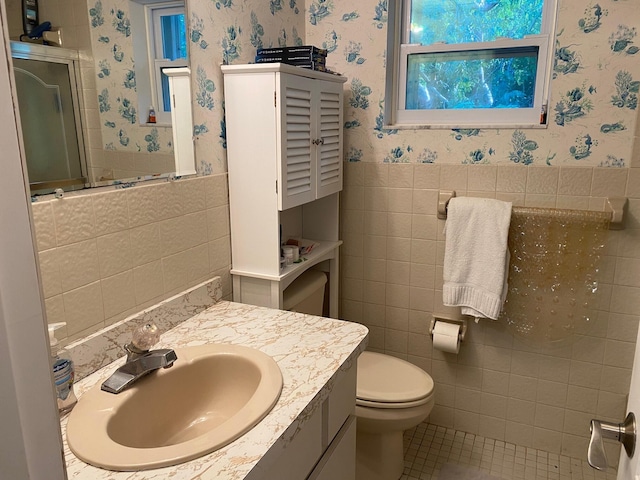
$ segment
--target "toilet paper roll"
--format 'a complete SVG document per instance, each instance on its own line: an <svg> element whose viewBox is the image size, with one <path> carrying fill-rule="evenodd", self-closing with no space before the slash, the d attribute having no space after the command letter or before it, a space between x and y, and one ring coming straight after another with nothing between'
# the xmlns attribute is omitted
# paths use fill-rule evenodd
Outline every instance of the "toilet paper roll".
<svg viewBox="0 0 640 480"><path fill-rule="evenodd" d="M461 325L447 322L436 321L433 330L433 347L438 350L458 354L460 345L459 336Z"/></svg>

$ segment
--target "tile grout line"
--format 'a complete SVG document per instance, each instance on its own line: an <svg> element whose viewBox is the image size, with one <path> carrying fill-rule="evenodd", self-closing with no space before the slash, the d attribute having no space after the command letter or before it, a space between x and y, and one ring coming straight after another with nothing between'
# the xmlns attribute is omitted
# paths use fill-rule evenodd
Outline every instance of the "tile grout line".
<svg viewBox="0 0 640 480"><path fill-rule="evenodd" d="M565 456L509 443L426 423L422 423L416 427L405 432L404 439L405 468L401 480L437 480L439 472L443 465L450 463L465 467L473 471L480 471L497 479L512 480L616 480L616 472L612 469L608 472L600 472L591 468L585 460Z"/></svg>

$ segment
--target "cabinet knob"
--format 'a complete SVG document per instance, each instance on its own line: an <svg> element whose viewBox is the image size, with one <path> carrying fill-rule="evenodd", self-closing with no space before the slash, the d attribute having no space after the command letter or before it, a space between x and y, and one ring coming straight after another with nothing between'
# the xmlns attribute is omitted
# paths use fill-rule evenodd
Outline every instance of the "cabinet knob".
<svg viewBox="0 0 640 480"><path fill-rule="evenodd" d="M324 139L320 138L321 139L316 139L312 140L312 143L315 145L320 145L324 144Z"/></svg>

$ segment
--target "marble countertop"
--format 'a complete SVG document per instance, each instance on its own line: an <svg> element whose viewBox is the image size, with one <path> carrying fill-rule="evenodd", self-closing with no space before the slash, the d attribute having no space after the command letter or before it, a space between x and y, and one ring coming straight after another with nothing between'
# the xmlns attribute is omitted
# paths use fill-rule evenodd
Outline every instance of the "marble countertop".
<svg viewBox="0 0 640 480"><path fill-rule="evenodd" d="M249 432L225 447L202 457L176 466L137 472L113 472L94 467L81 461L69 450L66 440L66 416L61 421L68 478L98 480L106 479L147 480L171 478L175 480L198 479L238 479L257 480L263 478L263 472L279 458L284 448L294 437L309 417L329 395L333 386L344 374L366 347L368 330L363 326L355 323L224 301L220 301L203 312L199 313L163 334L160 342L155 348L173 348L215 343L239 344L256 348L272 356L277 362L282 372L284 383L280 398L271 412ZM81 400L82 393L105 379L124 362L122 358L95 372L76 384L76 393Z"/></svg>

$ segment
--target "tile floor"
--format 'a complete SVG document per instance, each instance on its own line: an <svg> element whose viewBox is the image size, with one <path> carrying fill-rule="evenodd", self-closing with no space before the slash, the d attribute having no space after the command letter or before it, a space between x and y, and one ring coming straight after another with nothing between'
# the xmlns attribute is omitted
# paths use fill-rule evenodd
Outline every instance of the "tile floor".
<svg viewBox="0 0 640 480"><path fill-rule="evenodd" d="M572 458L512 444L438 426L422 423L404 434L405 459L405 470L400 480L437 480L440 468L446 463L453 463L486 473L505 480L616 480L616 472L612 469L605 473L592 469L585 460Z"/></svg>

